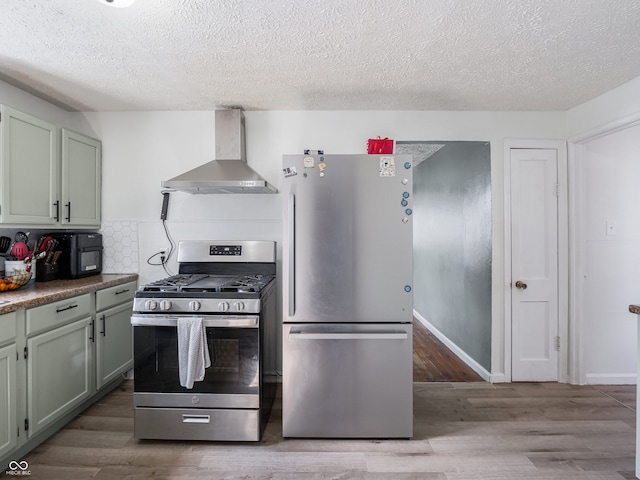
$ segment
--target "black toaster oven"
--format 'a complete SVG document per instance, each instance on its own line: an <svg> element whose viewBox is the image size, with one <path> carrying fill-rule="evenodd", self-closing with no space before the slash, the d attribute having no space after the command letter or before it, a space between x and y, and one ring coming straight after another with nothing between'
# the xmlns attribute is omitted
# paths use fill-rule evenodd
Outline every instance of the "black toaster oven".
<svg viewBox="0 0 640 480"><path fill-rule="evenodd" d="M102 235L98 233L78 232L72 233L51 233L50 236L57 240L59 244L56 249L62 252L58 261L59 268L58 273L58 278L69 279L80 278L100 274L102 270L103 262L103 250Z"/></svg>

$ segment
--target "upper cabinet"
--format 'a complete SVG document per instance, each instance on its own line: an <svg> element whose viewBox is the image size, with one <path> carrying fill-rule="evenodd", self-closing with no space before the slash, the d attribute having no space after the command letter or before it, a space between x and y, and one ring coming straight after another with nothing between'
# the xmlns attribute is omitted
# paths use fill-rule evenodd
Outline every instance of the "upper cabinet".
<svg viewBox="0 0 640 480"><path fill-rule="evenodd" d="M101 218L101 141L68 130L6 106L0 104L0 170L2 177L0 184L0 223L7 225L23 225L68 228L99 227Z"/></svg>
<svg viewBox="0 0 640 480"><path fill-rule="evenodd" d="M101 141L67 130L62 128L62 160L61 165L62 209L61 222L65 225L77 225L100 226L101 214Z"/></svg>
<svg viewBox="0 0 640 480"><path fill-rule="evenodd" d="M1 186L2 190L0 209L0 222L7 224L33 224L50 226L57 224L55 203L58 195L57 183L59 158L58 151L58 136L56 126L32 116L5 106L0 106L0 133L1 151L0 166L2 174Z"/></svg>

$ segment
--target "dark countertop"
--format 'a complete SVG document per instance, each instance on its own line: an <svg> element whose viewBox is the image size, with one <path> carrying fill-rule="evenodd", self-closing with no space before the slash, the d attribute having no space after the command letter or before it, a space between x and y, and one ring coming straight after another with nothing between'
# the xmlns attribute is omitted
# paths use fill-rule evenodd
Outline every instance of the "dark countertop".
<svg viewBox="0 0 640 480"><path fill-rule="evenodd" d="M632 313L640 315L640 305L630 305L629 307L629 311Z"/></svg>
<svg viewBox="0 0 640 480"><path fill-rule="evenodd" d="M0 292L0 315L24 308L29 308L59 300L68 298L101 289L137 280L138 274L101 274L74 280L57 280L46 282L38 282L24 286L13 291Z"/></svg>

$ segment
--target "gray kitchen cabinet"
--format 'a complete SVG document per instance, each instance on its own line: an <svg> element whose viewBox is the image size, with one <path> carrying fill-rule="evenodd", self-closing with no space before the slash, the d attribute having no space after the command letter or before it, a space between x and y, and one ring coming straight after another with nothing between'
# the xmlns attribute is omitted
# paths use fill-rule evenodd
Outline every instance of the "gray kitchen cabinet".
<svg viewBox="0 0 640 480"><path fill-rule="evenodd" d="M0 388L0 457L4 456L16 447L18 431L17 408L18 397L17 392L16 369L17 360L16 333L16 317L15 312L0 316L0 384L3 388Z"/></svg>
<svg viewBox="0 0 640 480"><path fill-rule="evenodd" d="M92 395L93 376L92 343L95 333L95 327L90 309L90 295L86 294L26 310L26 317L27 401L27 413L25 428L29 437L34 436Z"/></svg>
<svg viewBox="0 0 640 480"><path fill-rule="evenodd" d="M128 278L126 282L106 287L99 281L94 288L88 290L71 282L68 289L57 290L53 298L73 292L79 287L86 293L77 292L71 297L46 303L37 302L27 307L32 298L24 299L25 307L0 315L0 472L6 470L11 461L20 459L44 440L60 429L85 409L107 394L123 380L121 375L132 367L132 333L130 318L137 281Z"/></svg>
<svg viewBox="0 0 640 480"><path fill-rule="evenodd" d="M81 225L86 226L100 226L101 216L101 142L97 140L63 128L61 132L62 142L61 174L62 206L60 221L65 226Z"/></svg>
<svg viewBox="0 0 640 480"><path fill-rule="evenodd" d="M133 367L133 329L130 321L133 303L133 299L136 288L136 281L96 291L96 390L100 389Z"/></svg>
<svg viewBox="0 0 640 480"><path fill-rule="evenodd" d="M4 105L0 105L0 172L2 176L0 183L0 224L21 226L27 224L31 227L86 228L99 227L101 218L101 161L102 149L100 141L55 125Z"/></svg>
<svg viewBox="0 0 640 480"><path fill-rule="evenodd" d="M57 224L56 209L59 159L58 150L58 133L55 125L6 106L0 104L0 127L1 143L0 166L2 177L0 184L1 189L0 222L4 224L27 224L49 226Z"/></svg>

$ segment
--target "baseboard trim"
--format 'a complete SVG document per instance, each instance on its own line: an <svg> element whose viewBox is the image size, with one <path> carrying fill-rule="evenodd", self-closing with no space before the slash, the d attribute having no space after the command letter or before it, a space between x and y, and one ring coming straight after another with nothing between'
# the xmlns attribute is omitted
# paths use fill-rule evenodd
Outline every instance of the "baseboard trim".
<svg viewBox="0 0 640 480"><path fill-rule="evenodd" d="M413 313L414 317L448 348L455 354L468 366L484 379L486 382L496 383L500 382L499 376L494 379L492 375L483 367L460 348L434 326L416 311L414 309Z"/></svg>
<svg viewBox="0 0 640 480"><path fill-rule="evenodd" d="M627 374L606 373L602 374L586 374L586 385L633 385L637 384L637 375L629 373Z"/></svg>

